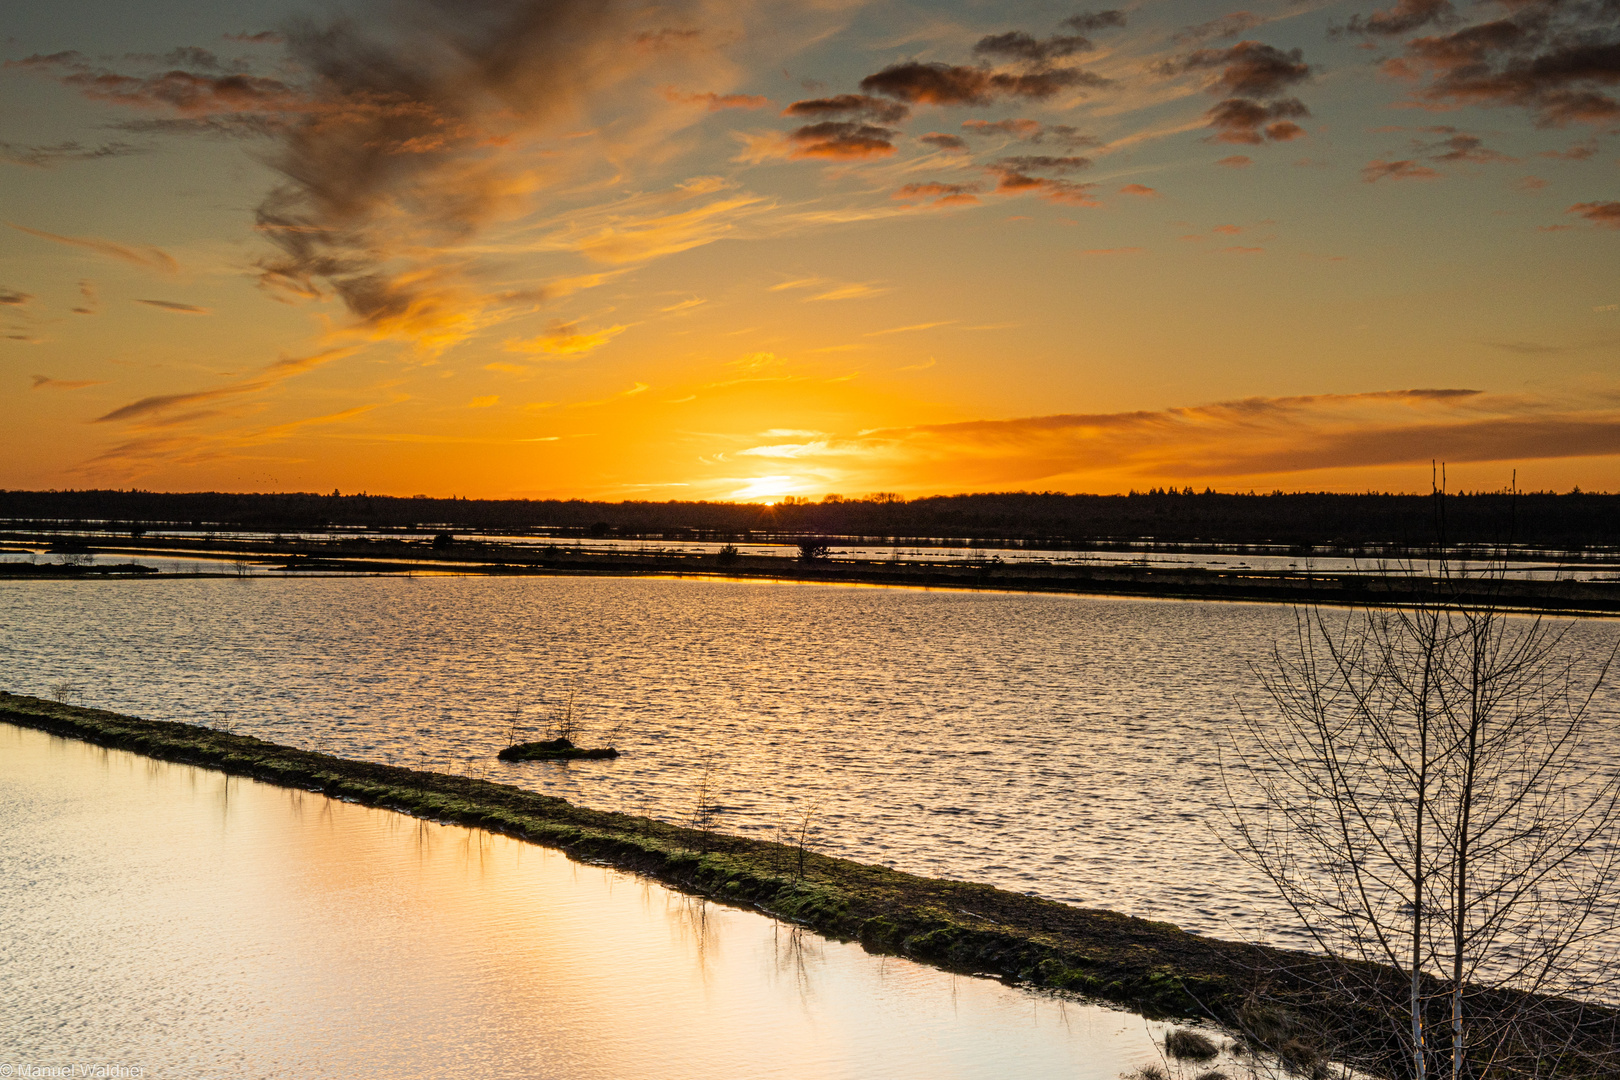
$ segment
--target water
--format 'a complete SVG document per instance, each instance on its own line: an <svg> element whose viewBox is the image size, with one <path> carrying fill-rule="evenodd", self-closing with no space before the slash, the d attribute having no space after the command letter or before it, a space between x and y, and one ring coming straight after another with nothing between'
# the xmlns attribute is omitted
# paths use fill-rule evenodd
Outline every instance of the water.
<svg viewBox="0 0 1620 1080"><path fill-rule="evenodd" d="M199 721L350 757L487 776L596 807L690 820L702 774L710 770L718 829L766 836L808 811L815 848L927 875L976 880L1077 904L1168 920L1196 933L1304 946L1271 887L1223 846L1217 746L1244 708L1262 708L1253 671L1294 618L1286 606L694 580L436 577L0 583L0 668L11 690L43 694L65 681L90 704L153 718ZM494 760L514 721L534 729L571 696L588 729L582 743L622 724L619 761L505 764ZM1608 693L1597 702L1608 762L1620 761L1616 698ZM1615 621L1578 622L1572 641L1595 650L1616 641Z"/></svg>
<svg viewBox="0 0 1620 1080"><path fill-rule="evenodd" d="M1143 567L1334 575L1384 575L1408 572L1435 574L1443 568L1437 560L1268 553L1264 550L1212 551L1169 545L1163 550L1058 550L969 545L943 540L926 544L833 544L832 560L928 562L949 565L989 560L1014 565L1089 567ZM1466 558L1464 552L1446 561L1445 568L1452 574L1497 574L1513 580L1612 582L1620 579L1620 564L1605 553L1581 556L1555 552L1531 552L1536 558L1505 558L1490 562ZM568 552L715 556L727 541L676 541L606 538L581 539L462 531L457 537L510 545L520 550L557 546ZM90 558L102 564L134 562L172 573L290 574L266 558L245 566L223 556L128 554L113 550ZM740 555L796 561L801 553L795 543L740 542L733 545ZM269 541L272 534L247 531L221 534L166 530L149 535L174 539L214 537ZM61 561L38 545L0 550L0 562ZM344 530L343 539L425 540L388 531ZM333 533L273 534L282 539L322 542L334 539ZM363 557L363 553L334 551L335 557ZM97 532L85 530L86 543L96 543Z"/></svg>
<svg viewBox="0 0 1620 1080"><path fill-rule="evenodd" d="M845 1078L1114 1077L1157 1060L1164 1027L1133 1015L953 975L805 934L754 913L710 905L615 871L570 863L562 855L513 840L62 740L0 723L0 996L0 1061L11 1066L96 1065L142 1069L145 1077L495 1077L675 1080L721 1076Z"/></svg>

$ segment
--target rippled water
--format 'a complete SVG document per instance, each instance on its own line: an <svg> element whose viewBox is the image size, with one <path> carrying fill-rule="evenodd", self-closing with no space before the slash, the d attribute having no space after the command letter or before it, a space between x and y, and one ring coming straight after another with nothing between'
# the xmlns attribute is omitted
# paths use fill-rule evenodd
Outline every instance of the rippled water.
<svg viewBox="0 0 1620 1080"><path fill-rule="evenodd" d="M597 1080L763 1077L1115 1078L1125 1069L1157 1060L1162 1027L1139 1017L957 976L804 934L754 913L716 907L614 871L570 863L560 854L489 833L437 824L0 725L0 1027L0 1062L10 1066L108 1065L144 1069L145 1077L524 1077Z"/></svg>
<svg viewBox="0 0 1620 1080"><path fill-rule="evenodd" d="M1198 933L1300 944L1271 889L1220 844L1216 744L1244 701L1258 705L1253 671L1293 615L1283 606L724 581L612 577L0 582L0 656L8 688L36 694L68 681L86 703L149 717L206 722L348 756L487 776L594 806L689 819L705 769L720 807L715 827L759 836L813 807L814 847L919 873L983 881L1060 900L1170 920ZM572 696L589 730L624 725L619 761L503 764L495 761L517 709L528 725ZM1592 619L1576 625L1573 641L1594 647L1615 641L1616 623ZM1620 760L1620 730L1609 724L1614 760ZM1610 722L1617 712L1611 695L1598 703Z"/></svg>

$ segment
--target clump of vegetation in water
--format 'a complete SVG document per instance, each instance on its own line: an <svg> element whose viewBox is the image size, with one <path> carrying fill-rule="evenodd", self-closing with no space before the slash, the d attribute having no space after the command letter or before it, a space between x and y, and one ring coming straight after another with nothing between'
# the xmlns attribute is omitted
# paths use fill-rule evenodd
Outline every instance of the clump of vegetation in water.
<svg viewBox="0 0 1620 1080"><path fill-rule="evenodd" d="M567 738L554 739L511 745L500 751L497 756L504 761L545 760L610 759L620 756L618 750L612 747L593 748L589 749L577 747Z"/></svg>
<svg viewBox="0 0 1620 1080"><path fill-rule="evenodd" d="M1210 1060L1218 1056L1219 1048L1212 1040L1197 1031L1179 1028L1170 1031L1165 1038L1165 1049L1170 1056L1180 1059L1203 1061Z"/></svg>
<svg viewBox="0 0 1620 1080"><path fill-rule="evenodd" d="M621 754L613 745L622 729L617 725L605 734L605 746L593 748L580 747L575 741L581 738L583 726L574 708L574 698L572 692L565 707L553 715L547 725L547 738L538 741L518 742L519 714L515 711L508 732L508 746L496 755L502 761L554 760L596 760L617 758Z"/></svg>

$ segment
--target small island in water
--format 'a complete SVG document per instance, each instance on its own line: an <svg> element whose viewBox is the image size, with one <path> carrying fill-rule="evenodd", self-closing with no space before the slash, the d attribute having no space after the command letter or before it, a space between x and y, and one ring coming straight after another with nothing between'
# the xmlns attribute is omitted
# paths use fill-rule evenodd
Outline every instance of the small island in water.
<svg viewBox="0 0 1620 1080"><path fill-rule="evenodd" d="M504 761L553 760L593 760L617 758L620 754L614 747L607 747L586 749L575 746L566 736L554 739L517 744L506 747L497 754L498 759Z"/></svg>

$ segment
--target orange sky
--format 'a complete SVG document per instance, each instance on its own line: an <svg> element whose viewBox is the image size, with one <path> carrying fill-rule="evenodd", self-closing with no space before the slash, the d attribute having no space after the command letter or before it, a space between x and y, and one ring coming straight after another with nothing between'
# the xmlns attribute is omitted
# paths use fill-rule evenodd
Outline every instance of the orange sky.
<svg viewBox="0 0 1620 1080"><path fill-rule="evenodd" d="M1019 489L1112 492L1168 484L1253 489L1422 490L1438 457L1457 487L1620 488L1620 218L1614 23L1597 0L1357 3L1139 3L1116 10L1040 4L487 2L476 19L447 0L302 3L67 1L16 5L0 68L0 487L356 490L396 494L732 499Z"/></svg>

